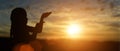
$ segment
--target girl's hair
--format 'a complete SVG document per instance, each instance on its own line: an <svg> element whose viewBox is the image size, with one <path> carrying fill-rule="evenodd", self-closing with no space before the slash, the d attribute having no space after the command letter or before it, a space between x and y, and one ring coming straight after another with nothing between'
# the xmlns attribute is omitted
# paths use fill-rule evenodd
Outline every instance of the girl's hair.
<svg viewBox="0 0 120 51"><path fill-rule="evenodd" d="M24 8L16 8L12 10L11 17L10 17L12 25L13 24L17 24L24 23L25 22L26 24L27 18L27 14Z"/></svg>

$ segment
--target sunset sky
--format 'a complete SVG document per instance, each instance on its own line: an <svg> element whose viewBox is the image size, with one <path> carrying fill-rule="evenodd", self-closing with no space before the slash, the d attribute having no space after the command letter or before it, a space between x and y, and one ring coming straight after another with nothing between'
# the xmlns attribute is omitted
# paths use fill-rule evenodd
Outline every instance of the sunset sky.
<svg viewBox="0 0 120 51"><path fill-rule="evenodd" d="M10 16L12 9L13 9L17 7L22 7L26 9L28 16L27 14L28 20L28 25L32 26L34 27L37 22L38 24L39 20L39 19L42 13L47 12L52 12L52 14L47 18L45 20L46 23L44 25L43 32L40 34L38 34L38 38L43 37L56 37L58 38L64 35L64 37L67 33L66 32L66 28L71 24L75 24L79 25L80 31L79 36L84 39L88 39L103 40L118 40L116 41L120 40L120 0L0 0L0 36L9 36L10 32Z"/></svg>

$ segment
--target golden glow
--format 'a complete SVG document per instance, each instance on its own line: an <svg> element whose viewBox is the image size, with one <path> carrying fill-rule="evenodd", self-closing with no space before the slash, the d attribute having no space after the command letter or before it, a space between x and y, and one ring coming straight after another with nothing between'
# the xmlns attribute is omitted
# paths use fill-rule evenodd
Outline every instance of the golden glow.
<svg viewBox="0 0 120 51"><path fill-rule="evenodd" d="M78 25L76 24L72 24L67 27L67 31L66 31L69 36L74 37L78 37L81 32L81 27Z"/></svg>

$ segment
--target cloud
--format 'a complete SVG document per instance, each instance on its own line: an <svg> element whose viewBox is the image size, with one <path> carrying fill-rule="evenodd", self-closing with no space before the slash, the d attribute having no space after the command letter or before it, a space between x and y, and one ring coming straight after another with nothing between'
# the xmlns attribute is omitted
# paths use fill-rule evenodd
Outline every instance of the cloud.
<svg viewBox="0 0 120 51"><path fill-rule="evenodd" d="M105 30L106 31L119 33L120 29L120 22L119 21L117 22L99 22L99 24L101 24Z"/></svg>
<svg viewBox="0 0 120 51"><path fill-rule="evenodd" d="M107 26L111 27L108 29L114 31L119 32L120 30L119 31L120 26L120 23L108 23Z"/></svg>
<svg viewBox="0 0 120 51"><path fill-rule="evenodd" d="M112 16L114 17L120 17L120 14L116 14L114 15Z"/></svg>
<svg viewBox="0 0 120 51"><path fill-rule="evenodd" d="M119 28L120 26L120 22L115 22L117 23L109 23L108 26L116 27Z"/></svg>

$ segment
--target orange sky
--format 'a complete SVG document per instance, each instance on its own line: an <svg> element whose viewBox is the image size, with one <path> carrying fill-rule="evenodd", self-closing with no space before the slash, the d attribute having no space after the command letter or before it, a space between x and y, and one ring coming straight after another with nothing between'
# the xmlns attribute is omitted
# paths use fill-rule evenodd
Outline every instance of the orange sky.
<svg viewBox="0 0 120 51"><path fill-rule="evenodd" d="M20 6L25 8L28 14L28 18L29 20L28 25L33 26L38 22L40 17L42 13L50 11L53 13L47 18L45 20L46 23L44 25L43 33L39 34L38 37L39 39L42 35L44 37L54 36L59 37L63 35L66 35L66 27L70 25L68 24L79 24L82 29L82 36L85 38L91 39L95 39L96 38L98 40L102 39L107 40L118 40L119 38L120 32L120 17L118 12L114 10L115 9L110 7L113 7L109 4L112 3L113 3L114 7L117 8L116 10L120 9L116 7L119 6L119 3L117 3L113 0L108 0L110 1L104 0L99 1L95 0L94 1L88 0L70 0L39 0L33 0L35 1L29 0L30 1L24 0L25 1L21 0L22 1L17 1L11 2L13 1L7 1L10 3L0 3L3 4L7 7L3 7L3 5L0 5L0 14L0 18L4 19L0 21L1 22L0 25L3 27L1 28L0 29L1 33L0 34L2 36L8 36L10 27L9 27L10 25L9 16L11 12L10 11L17 6ZM4 2L6 1L2 1L0 2ZM116 17L114 16L119 15ZM6 15L8 16L3 16ZM4 21L7 20L9 21ZM11 4L12 2L13 4ZM12 7L10 6L12 5ZM4 8L6 9L3 9ZM81 36L81 33L80 34Z"/></svg>

